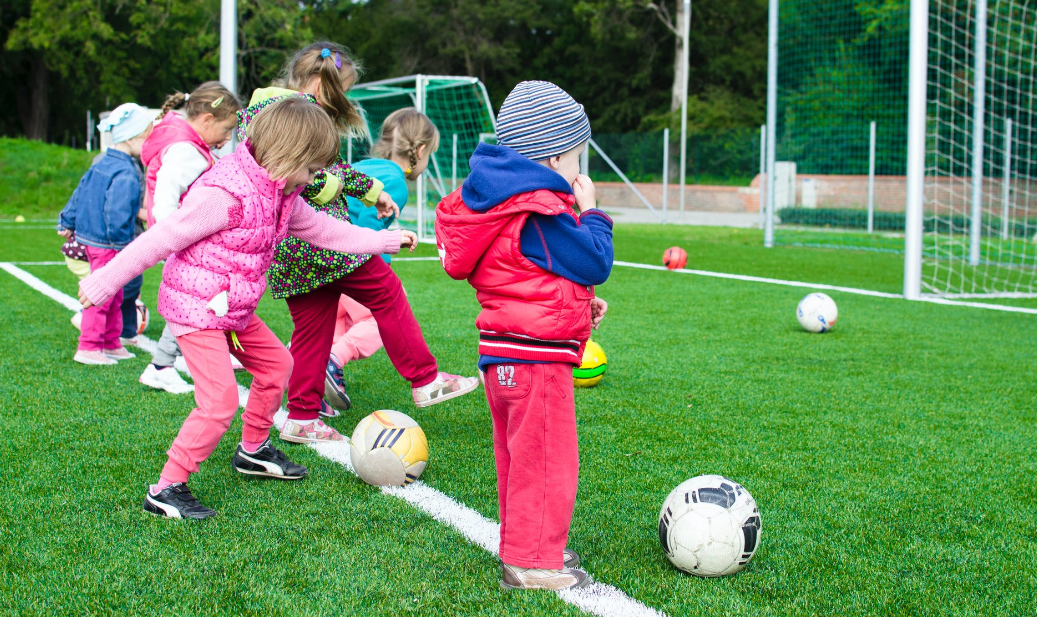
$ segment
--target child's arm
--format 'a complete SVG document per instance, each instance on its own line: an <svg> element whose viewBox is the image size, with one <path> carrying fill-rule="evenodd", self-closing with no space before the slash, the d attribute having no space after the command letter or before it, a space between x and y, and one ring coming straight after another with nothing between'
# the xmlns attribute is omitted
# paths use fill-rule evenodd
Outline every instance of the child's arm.
<svg viewBox="0 0 1037 617"><path fill-rule="evenodd" d="M76 188L63 209L59 214L57 228L58 234L67 239L69 239L76 227L76 221L78 210L80 191L87 179L90 175L92 171L88 170L81 178Z"/></svg>
<svg viewBox="0 0 1037 617"><path fill-rule="evenodd" d="M79 296L85 307L105 303L129 281L171 254L179 251L229 226L231 210L235 210L240 219L240 203L233 196L219 188L200 186L190 191L184 200L183 206L170 215L162 224L154 226L132 242L104 267L92 273L80 282Z"/></svg>
<svg viewBox="0 0 1037 617"><path fill-rule="evenodd" d="M151 214L155 221L161 221L179 208L181 198L198 177L208 169L209 163L201 153L192 145L185 142L172 144L164 153L162 166L157 173Z"/></svg>
<svg viewBox="0 0 1037 617"><path fill-rule="evenodd" d="M399 214L399 208L390 195L384 191L384 184L377 179L363 174L339 158L333 164L317 173L314 182L304 190L303 196L314 203L321 205L334 201L341 193L359 200L367 207L376 206L379 212L379 217L382 218Z"/></svg>
<svg viewBox="0 0 1037 617"><path fill-rule="evenodd" d="M603 211L596 209L586 209L577 220L572 214L547 215L533 214L527 220L521 232L521 251L523 255L542 268L581 285L596 285L604 283L609 276L613 262L612 221Z"/></svg>
<svg viewBox="0 0 1037 617"><path fill-rule="evenodd" d="M398 253L402 247L414 247L417 239L412 232L389 230L376 231L335 219L322 212L317 212L299 197L293 206L292 214L289 224L289 232L292 236L322 248L344 253L363 254Z"/></svg>
<svg viewBox="0 0 1037 617"><path fill-rule="evenodd" d="M135 170L131 168L119 171L113 175L105 192L103 221L108 229L109 236L123 237L133 239L135 232L136 220L141 204L141 192L140 179Z"/></svg>

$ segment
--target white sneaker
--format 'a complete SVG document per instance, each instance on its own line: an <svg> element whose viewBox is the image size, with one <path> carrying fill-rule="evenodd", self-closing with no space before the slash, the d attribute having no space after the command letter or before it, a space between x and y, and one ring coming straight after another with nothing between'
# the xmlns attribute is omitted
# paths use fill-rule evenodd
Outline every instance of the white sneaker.
<svg viewBox="0 0 1037 617"><path fill-rule="evenodd" d="M70 320L71 324L78 330L81 330L82 310L74 312Z"/></svg>
<svg viewBox="0 0 1037 617"><path fill-rule="evenodd" d="M139 340L137 336L135 336L130 338L120 337L120 342L124 347L129 346L139 346Z"/></svg>
<svg viewBox="0 0 1037 617"><path fill-rule="evenodd" d="M244 371L245 367L241 363L234 355L231 355L231 366L234 371Z"/></svg>
<svg viewBox="0 0 1037 617"><path fill-rule="evenodd" d="M479 385L479 379L474 377L466 377L439 372L436 379L427 385L412 389L413 400L417 407L426 407L466 394L476 389Z"/></svg>
<svg viewBox="0 0 1037 617"><path fill-rule="evenodd" d="M120 347L113 349L106 349L102 352L108 357L117 361L131 359L136 357L136 355L130 352L120 345Z"/></svg>
<svg viewBox="0 0 1037 617"><path fill-rule="evenodd" d="M149 364L139 379L140 383L149 387L177 394L189 393L194 391L194 386L186 382L173 367L166 367L160 370L153 364Z"/></svg>

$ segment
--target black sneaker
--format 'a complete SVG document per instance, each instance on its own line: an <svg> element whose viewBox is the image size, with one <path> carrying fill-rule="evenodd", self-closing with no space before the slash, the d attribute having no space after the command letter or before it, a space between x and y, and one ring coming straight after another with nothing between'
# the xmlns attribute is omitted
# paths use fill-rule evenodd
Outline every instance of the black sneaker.
<svg viewBox="0 0 1037 617"><path fill-rule="evenodd" d="M307 473L307 468L292 462L280 451L273 446L268 438L255 453L247 453L239 442L232 461L232 467L237 471L244 474L270 477L288 480L296 480L305 477Z"/></svg>
<svg viewBox="0 0 1037 617"><path fill-rule="evenodd" d="M215 516L217 512L200 504L191 492L185 483L175 483L163 489L156 495L151 494L150 489L146 491L146 496L143 506L144 511L157 516L182 519L186 518L200 520Z"/></svg>
<svg viewBox="0 0 1037 617"><path fill-rule="evenodd" d="M325 397L333 408L344 411L349 410L351 406L351 400L346 391L346 385L344 381L342 367L337 364L334 360L329 358L326 369L325 390Z"/></svg>

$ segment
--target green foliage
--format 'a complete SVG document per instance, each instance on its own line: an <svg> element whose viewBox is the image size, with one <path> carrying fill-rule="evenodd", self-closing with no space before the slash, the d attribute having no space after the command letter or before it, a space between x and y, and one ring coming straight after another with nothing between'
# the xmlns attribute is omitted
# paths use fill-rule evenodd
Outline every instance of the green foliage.
<svg viewBox="0 0 1037 617"><path fill-rule="evenodd" d="M43 219L56 221L57 215L64 206L96 154L32 141L0 137L0 195L5 196L0 202L0 215L8 218L21 215L28 219Z"/></svg>

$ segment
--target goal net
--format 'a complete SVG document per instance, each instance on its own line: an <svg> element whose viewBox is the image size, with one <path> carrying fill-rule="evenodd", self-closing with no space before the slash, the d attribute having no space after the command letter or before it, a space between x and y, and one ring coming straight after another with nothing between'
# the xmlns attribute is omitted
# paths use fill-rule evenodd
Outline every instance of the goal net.
<svg viewBox="0 0 1037 617"><path fill-rule="evenodd" d="M416 231L420 241L434 241L434 212L439 201L461 184L470 171L468 161L479 141L495 142L495 119L485 87L477 78L428 75L414 75L356 85L348 94L349 98L360 106L365 114L372 139L377 139L384 119L395 110L406 107L414 107L426 114L440 131L439 150L431 155L428 169L411 186L411 199L399 217L401 226ZM342 154L350 163L366 157L372 144L369 140L354 139L344 141Z"/></svg>
<svg viewBox="0 0 1037 617"><path fill-rule="evenodd" d="M946 297L1037 297L1037 197L1035 136L1037 104L1037 4L1020 0L967 1L930 0L929 7L924 216L920 291Z"/></svg>

